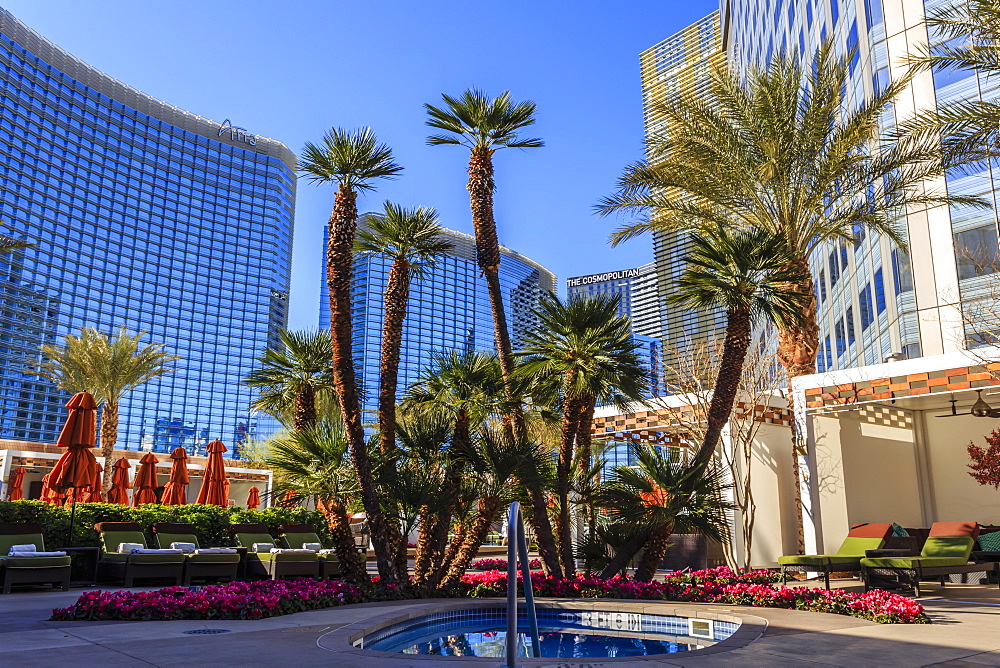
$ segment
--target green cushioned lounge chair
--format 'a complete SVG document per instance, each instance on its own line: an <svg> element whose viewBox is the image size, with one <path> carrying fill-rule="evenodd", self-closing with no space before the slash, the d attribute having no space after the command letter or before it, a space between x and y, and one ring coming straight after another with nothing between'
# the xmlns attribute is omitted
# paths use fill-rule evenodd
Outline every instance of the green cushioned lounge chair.
<svg viewBox="0 0 1000 668"><path fill-rule="evenodd" d="M861 560L862 571L866 591L883 585L904 583L912 587L916 597L920 597L920 581L926 579L939 579L943 586L947 575L989 571L1000 572L1000 564L978 564L968 562L979 530L976 522L940 522L933 524L919 556L867 558Z"/></svg>
<svg viewBox="0 0 1000 668"><path fill-rule="evenodd" d="M193 580L222 580L231 581L236 579L240 561L240 554L185 554L183 581L184 586L190 586ZM159 548L170 548L172 543L178 542L194 544L195 549L201 549L195 530L194 525L182 523L154 523L151 527Z"/></svg>
<svg viewBox="0 0 1000 668"><path fill-rule="evenodd" d="M132 543L147 546L145 536L139 524L127 522L103 522L95 525L95 529L100 535L102 552L98 567L98 577L118 580L122 580L124 587L132 587L136 579L173 579L176 586L182 582L185 558L185 554L127 554L116 551L121 543Z"/></svg>
<svg viewBox="0 0 1000 668"><path fill-rule="evenodd" d="M301 549L307 544L323 544L312 526L308 524L279 525L279 537L283 547L294 549ZM320 562L319 575L321 579L330 578L339 578L341 574L340 560L334 553L319 554Z"/></svg>
<svg viewBox="0 0 1000 668"><path fill-rule="evenodd" d="M14 545L34 544L38 552L46 552L41 525L34 523L0 523L0 573L3 594L10 593L13 584L51 584L53 588L58 587L63 591L68 591L71 573L71 556L31 557L9 557L10 548Z"/></svg>
<svg viewBox="0 0 1000 668"><path fill-rule="evenodd" d="M861 572L861 560L867 551L881 548L892 529L891 524L876 524L867 523L854 525L836 553L817 555L790 555L779 557L778 562L781 569L782 585L787 584L787 572L821 572L824 576L825 588L830 589L830 572Z"/></svg>
<svg viewBox="0 0 1000 668"><path fill-rule="evenodd" d="M250 550L247 555L247 575L273 579L301 577L319 578L320 559L316 553L274 553L266 552L256 553ZM277 542L269 533L266 525L258 523L232 524L229 531L239 546L251 549L255 543L271 543L277 546Z"/></svg>

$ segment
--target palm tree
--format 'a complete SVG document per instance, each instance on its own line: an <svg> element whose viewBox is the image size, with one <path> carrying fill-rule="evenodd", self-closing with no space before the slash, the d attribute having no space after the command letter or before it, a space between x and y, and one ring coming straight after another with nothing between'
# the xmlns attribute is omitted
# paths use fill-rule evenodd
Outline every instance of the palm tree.
<svg viewBox="0 0 1000 668"><path fill-rule="evenodd" d="M762 229L743 230L721 227L693 235L687 268L677 281L676 290L668 299L674 304L696 308L724 308L726 315L726 332L721 351L721 357L706 417L706 426L702 443L692 461L706 467L711 460L734 405L755 322L764 317L780 327L793 325L801 313L802 294L790 288L804 281L782 238Z"/></svg>
<svg viewBox="0 0 1000 668"><path fill-rule="evenodd" d="M0 253L6 253L10 251L34 247L31 243L19 240L13 237L3 233L0 233Z"/></svg>
<svg viewBox="0 0 1000 668"><path fill-rule="evenodd" d="M674 463L667 448L643 444L634 448L635 466L621 466L616 468L598 492L598 505L605 508L612 523L631 527L635 535L644 537L641 543L642 554L637 563L635 580L651 581L669 545L672 533L699 533L711 539L721 540L726 521L725 512L731 506L722 500L725 487L722 482L723 470L709 472L698 463ZM639 551L632 540L620 549L600 576L609 577L619 572Z"/></svg>
<svg viewBox="0 0 1000 668"><path fill-rule="evenodd" d="M612 398L623 408L631 401L643 400L646 374L636 353L638 345L633 342L629 318L618 314L619 300L617 296L600 295L563 302L553 295L543 297L537 312L538 326L529 332L522 350L518 374L539 380L558 383L562 406L562 417L556 491L560 503L557 535L564 574L570 578L574 573L569 502L570 481L574 462L574 446L581 433L590 432L590 423L583 423L587 415L591 415L598 399Z"/></svg>
<svg viewBox="0 0 1000 668"><path fill-rule="evenodd" d="M279 415L285 413L291 405L292 425L295 430L307 429L316 425L318 420L317 395L332 394L333 382L331 369L332 349L331 337L328 331L293 332L281 329L279 336L283 349L268 349L259 361L261 367L247 374L243 384L262 390L259 398L251 404L251 409Z"/></svg>
<svg viewBox="0 0 1000 668"><path fill-rule="evenodd" d="M384 453L392 449L396 428L396 397L402 335L411 282L454 247L444 236L435 210L423 207L407 209L387 201L381 214L372 214L367 217L367 226L356 235L355 252L362 255L378 255L393 260L383 298L384 309L381 347L380 380L378 406L380 449Z"/></svg>
<svg viewBox="0 0 1000 668"><path fill-rule="evenodd" d="M360 584L368 580L364 560L356 547L347 512L347 504L358 488L357 477L349 458L347 443L342 425L332 421L322 421L317 424L290 432L271 441L265 463L277 473L273 493L280 496L290 491L296 500L314 498L318 509L325 517L333 539L334 549L341 564L344 579Z"/></svg>
<svg viewBox="0 0 1000 668"><path fill-rule="evenodd" d="M63 346L44 344L40 347L44 360L34 373L55 383L57 387L71 393L85 391L91 393L102 406L100 433L101 452L104 458L103 490L107 492L111 482L113 451L118 439L119 407L121 399L130 391L170 371L169 363L178 360L179 356L164 352L162 344L149 344L140 347L140 341L146 333L141 332L133 336L122 328L113 339L94 328L84 327L78 335L66 335Z"/></svg>
<svg viewBox="0 0 1000 668"><path fill-rule="evenodd" d="M669 133L649 143L649 159L626 168L616 193L597 206L602 215L624 210L651 214L646 220L625 225L611 236L613 245L649 231L688 232L725 226L766 230L783 238L791 257L789 271L798 271L803 279L788 288L801 294L801 317L779 329L779 358L790 379L815 372L819 338L813 280L808 270L811 252L832 241L852 241L858 228L885 236L905 248L894 220L909 207L924 207L950 203L984 206L980 198L955 196L926 187L928 180L941 176L945 169L937 139L921 134L904 134L890 141L879 138L879 119L909 84L908 78L893 82L867 102L857 104L845 97L851 89L848 64L828 42L817 50L809 66L790 56L778 57L766 66L749 69L744 78L726 71L717 72L711 101L678 98L662 109ZM793 429L797 510L801 514L798 482L800 439ZM804 547L799 519L800 551Z"/></svg>
<svg viewBox="0 0 1000 668"><path fill-rule="evenodd" d="M395 177L403 168L393 161L391 148L380 142L368 127L353 132L333 127L319 144L306 143L299 166L311 183L336 185L335 202L328 225L327 276L330 298L333 378L351 455L359 480L362 502L368 519L379 572L384 582L397 582L400 577L392 561L390 530L381 511L365 440L360 405L360 396L353 364L351 302L351 274L358 215L356 200L358 193L375 189L371 181Z"/></svg>

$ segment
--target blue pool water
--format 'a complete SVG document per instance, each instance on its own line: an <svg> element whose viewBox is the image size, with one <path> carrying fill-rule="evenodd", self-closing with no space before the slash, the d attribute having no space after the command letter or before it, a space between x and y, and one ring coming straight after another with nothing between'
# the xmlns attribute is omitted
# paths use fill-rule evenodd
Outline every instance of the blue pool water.
<svg viewBox="0 0 1000 668"><path fill-rule="evenodd" d="M622 658L682 652L707 646L730 636L739 627L736 623L717 621L699 623L700 638L689 636L689 620L683 617L592 611L538 609L541 656L573 658ZM369 634L355 644L366 649L417 655L503 657L506 653L506 610L489 608L440 612L390 626ZM530 656L531 644L526 617L521 610L518 620L518 644L520 656Z"/></svg>

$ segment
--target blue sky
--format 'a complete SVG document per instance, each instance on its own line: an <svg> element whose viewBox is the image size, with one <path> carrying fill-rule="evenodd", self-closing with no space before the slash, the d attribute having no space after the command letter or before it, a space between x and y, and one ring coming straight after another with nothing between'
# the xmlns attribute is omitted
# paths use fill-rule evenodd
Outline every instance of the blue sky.
<svg viewBox="0 0 1000 668"><path fill-rule="evenodd" d="M194 113L220 122L226 118L254 133L279 139L298 155L305 141L318 140L330 126L371 126L406 169L400 179L383 183L359 203L363 210L379 208L383 199L438 208L444 226L472 233L465 187L467 152L459 147L427 147L424 104L475 86L494 94L510 89L515 99L532 99L538 104L537 123L529 134L546 140L545 148L501 151L496 157L496 215L501 242L554 270L564 291L564 278L640 265L653 259L648 238L612 250L605 240L617 221L595 218L591 207L612 188L621 168L642 155L642 116L638 53L718 8L712 0L532 2L509 0L505 2L289 0L285 2L201 0L142 1L117 0L0 0L0 4L31 28L79 58L134 87ZM294 329L316 327L322 231L332 205L332 190L299 182L289 326Z"/></svg>

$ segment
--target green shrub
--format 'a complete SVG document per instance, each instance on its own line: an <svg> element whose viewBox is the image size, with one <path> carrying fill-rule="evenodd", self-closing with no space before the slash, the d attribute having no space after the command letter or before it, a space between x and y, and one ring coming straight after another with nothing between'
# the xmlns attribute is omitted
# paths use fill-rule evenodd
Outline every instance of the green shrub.
<svg viewBox="0 0 1000 668"><path fill-rule="evenodd" d="M142 526L150 545L154 544L152 540L151 525L156 522L173 522L194 524L200 545L206 546L227 546L231 544L228 528L231 523L264 523L272 534L276 534L278 526L283 524L306 523L312 525L325 544L329 546L331 537L324 518L319 512L298 507L288 508L275 507L257 511L235 506L230 507L196 504L173 506L149 504L137 508L105 503L79 503L76 507L76 517L72 540L68 537L71 509L53 506L37 501L0 502L0 522L35 522L42 526L47 550L70 546L99 546L99 536L93 528L96 523L108 521L136 522Z"/></svg>

